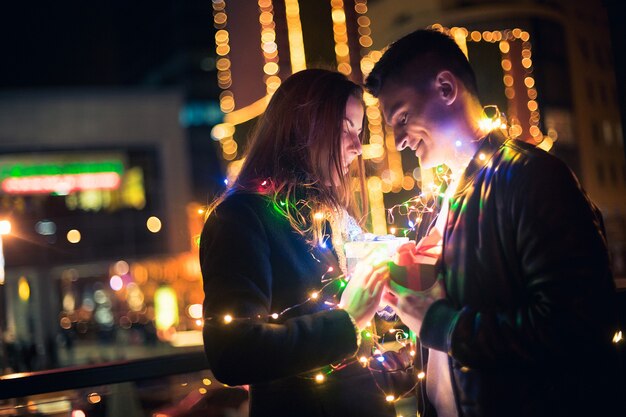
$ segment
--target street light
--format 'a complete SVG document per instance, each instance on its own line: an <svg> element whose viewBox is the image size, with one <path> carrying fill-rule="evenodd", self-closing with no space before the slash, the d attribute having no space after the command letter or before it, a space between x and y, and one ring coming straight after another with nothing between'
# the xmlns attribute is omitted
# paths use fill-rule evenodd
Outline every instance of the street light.
<svg viewBox="0 0 626 417"><path fill-rule="evenodd" d="M0 221L0 371L2 375L7 368L8 358L7 356L5 336L6 324L5 320L6 314L4 287L5 279L5 265L2 236L10 234L11 230L11 221L4 219Z"/></svg>
<svg viewBox="0 0 626 417"><path fill-rule="evenodd" d="M0 221L0 285L4 285L5 279L5 262L4 258L3 245L2 236L10 234L11 230L11 222L5 219Z"/></svg>

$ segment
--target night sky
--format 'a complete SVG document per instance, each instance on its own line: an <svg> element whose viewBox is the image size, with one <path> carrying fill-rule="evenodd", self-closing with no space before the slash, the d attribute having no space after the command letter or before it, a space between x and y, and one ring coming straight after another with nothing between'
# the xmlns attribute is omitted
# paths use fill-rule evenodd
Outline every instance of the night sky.
<svg viewBox="0 0 626 417"><path fill-rule="evenodd" d="M39 87L130 85L144 83L147 74L186 47L205 47L208 53L213 46L211 9L210 0L197 1L151 0L62 1L12 2L3 4L0 14L0 50L3 56L3 63L0 67L0 90Z"/></svg>

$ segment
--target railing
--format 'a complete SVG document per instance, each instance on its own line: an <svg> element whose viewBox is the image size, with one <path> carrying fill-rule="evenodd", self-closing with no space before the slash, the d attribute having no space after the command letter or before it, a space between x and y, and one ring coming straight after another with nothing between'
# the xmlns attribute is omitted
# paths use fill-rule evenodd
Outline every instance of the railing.
<svg viewBox="0 0 626 417"><path fill-rule="evenodd" d="M189 353L168 355L144 359L111 362L103 364L63 368L56 370L51 370L11 374L0 377L0 400L34 395L38 394L133 381L156 378L205 370L209 368L203 351Z"/></svg>

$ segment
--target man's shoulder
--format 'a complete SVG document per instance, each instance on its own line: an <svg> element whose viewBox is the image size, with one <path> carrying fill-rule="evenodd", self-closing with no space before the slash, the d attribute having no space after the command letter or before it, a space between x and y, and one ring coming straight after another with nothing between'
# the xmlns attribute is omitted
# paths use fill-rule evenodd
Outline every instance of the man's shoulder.
<svg viewBox="0 0 626 417"><path fill-rule="evenodd" d="M570 167L562 160L558 157L530 143L518 140L508 140L502 147L500 151L501 155L499 166L502 175L507 177L509 185L516 187L525 184L534 184L540 182L547 186L553 185L575 184L580 188L580 183L577 177Z"/></svg>
<svg viewBox="0 0 626 417"><path fill-rule="evenodd" d="M545 169L570 171L566 163L556 156L542 149L531 143L525 141L513 139L509 139L504 144L501 151L506 160L511 162L512 167L531 169Z"/></svg>

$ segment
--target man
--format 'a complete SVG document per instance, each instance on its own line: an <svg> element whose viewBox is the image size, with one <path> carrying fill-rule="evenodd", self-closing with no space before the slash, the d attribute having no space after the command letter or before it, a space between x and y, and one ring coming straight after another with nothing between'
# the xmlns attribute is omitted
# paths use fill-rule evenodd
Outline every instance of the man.
<svg viewBox="0 0 626 417"><path fill-rule="evenodd" d="M449 36L436 31L418 30L391 44L365 82L369 91L379 99L386 121L393 129L398 150L410 148L425 169L445 163L459 177L448 188L449 201L444 201L439 221L444 243L437 268L439 281L428 291L414 292L390 282L386 299L404 322L417 333L423 346L429 348L427 375L427 394L439 417L462 416L594 416L621 415L624 398L618 351L612 339L618 329L614 281L611 272L601 216L567 166L555 157L527 143L507 139L501 131L484 132L478 125L484 111L477 95L475 75L462 51Z"/></svg>

